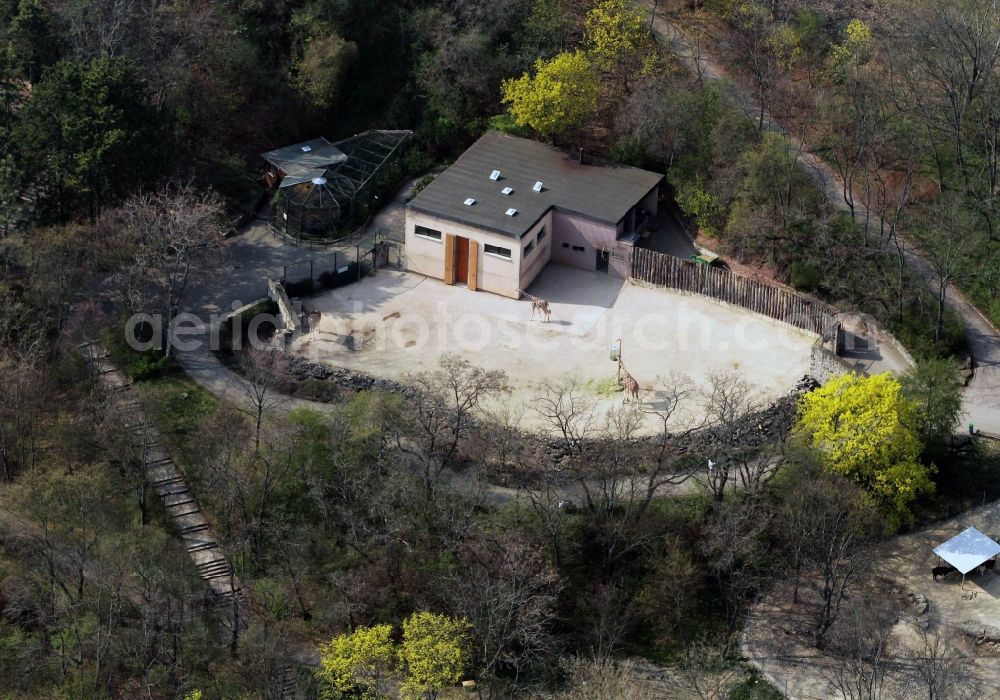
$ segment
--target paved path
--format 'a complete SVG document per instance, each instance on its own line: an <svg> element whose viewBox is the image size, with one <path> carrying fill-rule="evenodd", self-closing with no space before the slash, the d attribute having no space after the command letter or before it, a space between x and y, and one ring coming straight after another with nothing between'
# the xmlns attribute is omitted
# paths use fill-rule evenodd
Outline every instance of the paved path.
<svg viewBox="0 0 1000 700"><path fill-rule="evenodd" d="M956 289L948 293L947 305L963 319L971 352L979 365L975 377L965 392L963 404L966 422L972 423L985 432L1000 434L1000 334L980 312ZM706 81L726 80L743 111L754 120L760 112L759 102L744 88L731 78L723 66L688 37L681 28L657 14L652 26L654 35L683 65ZM764 129L785 135L801 152L800 165L826 196L831 205L842 211L850 211L843 197L843 181L835 171L795 136L789 133L765 111ZM908 264L932 289L936 289L937 276L920 251L904 240L903 254ZM865 207L859 202L854 202L857 216L865 217ZM652 10L655 2L642 0L642 4Z"/></svg>
<svg viewBox="0 0 1000 700"><path fill-rule="evenodd" d="M222 266L215 260L192 272L184 310L202 318L206 337L210 334L213 317L218 318L242 306L267 297L266 278L280 279L287 268L293 272L304 270L311 259L330 254L334 246L303 246L271 233L263 219L255 219L239 234L226 241ZM250 400L246 389L247 383L241 376L224 366L211 351L206 342L199 349L177 353L177 360L192 379L211 393L239 407L249 408ZM405 220L405 204L419 178L414 178L403 184L390 203L379 211L362 234L351 239L352 245L371 247L377 234L401 241ZM330 411L329 405L289 397L280 407L286 411L299 407L307 407L321 411Z"/></svg>

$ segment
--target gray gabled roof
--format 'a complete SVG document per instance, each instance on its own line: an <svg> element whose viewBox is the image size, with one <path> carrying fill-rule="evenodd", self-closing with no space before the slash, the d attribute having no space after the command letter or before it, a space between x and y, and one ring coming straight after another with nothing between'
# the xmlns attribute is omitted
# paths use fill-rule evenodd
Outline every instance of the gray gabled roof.
<svg viewBox="0 0 1000 700"><path fill-rule="evenodd" d="M309 179L321 175L324 169L332 165L345 161L347 157L342 151L322 137L297 144L280 148L261 154L262 158L282 171L287 175L297 175L304 179Z"/></svg>
<svg viewBox="0 0 1000 700"><path fill-rule="evenodd" d="M607 166L583 165L566 154L544 144L494 131L485 134L408 204L412 210L453 220L519 239L550 208L577 214L599 222L615 225L663 179L663 175L627 166L615 165ZM532 191L536 181L544 184L541 192ZM498 170L501 178L492 181L491 173ZM517 210L517 215L509 216L505 213L512 208ZM470 206L463 203L470 198L477 202ZM511 194L504 195L502 189L512 188Z"/></svg>

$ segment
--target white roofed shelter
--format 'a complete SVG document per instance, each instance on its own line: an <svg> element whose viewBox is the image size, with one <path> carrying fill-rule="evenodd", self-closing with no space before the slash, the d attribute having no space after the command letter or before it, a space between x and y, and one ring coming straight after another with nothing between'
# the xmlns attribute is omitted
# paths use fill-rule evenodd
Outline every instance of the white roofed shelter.
<svg viewBox="0 0 1000 700"><path fill-rule="evenodd" d="M970 527L933 550L935 554L957 569L963 576L963 587L965 576L968 572L980 566L1000 553L1000 545L974 527Z"/></svg>

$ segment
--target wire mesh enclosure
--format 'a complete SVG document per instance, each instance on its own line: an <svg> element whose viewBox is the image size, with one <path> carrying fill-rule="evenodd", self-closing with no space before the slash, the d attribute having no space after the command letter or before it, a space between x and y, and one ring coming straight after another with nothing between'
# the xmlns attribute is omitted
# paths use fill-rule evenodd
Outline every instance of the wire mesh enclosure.
<svg viewBox="0 0 1000 700"><path fill-rule="evenodd" d="M380 185L399 177L401 168L399 157L411 135L410 131L369 131L333 144L345 157L322 168L315 167L291 168L282 178L275 197L276 214L271 226L279 232L302 240L336 240L346 235L367 216L371 202Z"/></svg>

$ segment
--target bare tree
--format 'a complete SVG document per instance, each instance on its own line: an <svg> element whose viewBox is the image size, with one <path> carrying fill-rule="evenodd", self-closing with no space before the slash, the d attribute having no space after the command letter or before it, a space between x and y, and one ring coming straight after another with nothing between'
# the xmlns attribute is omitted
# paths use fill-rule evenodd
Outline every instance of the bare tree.
<svg viewBox="0 0 1000 700"><path fill-rule="evenodd" d="M170 183L153 193L142 193L132 196L120 207L104 216L102 225L110 229L118 240L117 250L122 257L119 278L122 296L127 309L133 313L145 313L157 316L161 327L160 346L168 358L171 354L171 324L181 308L192 268L199 261L218 251L222 238L221 216L222 210L221 200L211 191L198 191L192 182L182 184Z"/></svg>
<svg viewBox="0 0 1000 700"><path fill-rule="evenodd" d="M686 646L682 660L668 677L668 685L689 695L706 700L729 697L732 691L742 678L743 673L737 661L739 654L738 647L733 637L724 637L718 640L697 642Z"/></svg>
<svg viewBox="0 0 1000 700"><path fill-rule="evenodd" d="M260 441L262 424L266 416L288 400L281 392L290 377L290 362L288 357L283 351L272 348L250 348L243 349L240 354L240 368L244 381L240 382L240 386L248 400L249 408L245 410L254 422L254 450L260 452Z"/></svg>
<svg viewBox="0 0 1000 700"><path fill-rule="evenodd" d="M91 394L90 404L94 407L95 433L101 435L101 441L109 458L135 494L140 517L140 524L145 527L149 522L147 498L147 467L150 459L152 427L142 415L140 421L136 421L137 412L122 407L112 394L103 385L97 384Z"/></svg>
<svg viewBox="0 0 1000 700"><path fill-rule="evenodd" d="M987 245L977 234L968 209L960 197L952 193L947 193L927 211L931 218L914 228L913 232L926 259L930 264L934 273L933 285L936 291L937 307L935 326L935 340L939 341L942 335L948 291L954 284L973 278L978 272L977 266L969 264ZM946 222L942 227L939 222Z"/></svg>
<svg viewBox="0 0 1000 700"><path fill-rule="evenodd" d="M790 555L791 567L796 573L795 598L799 595L799 571L808 589L806 603L810 610L813 642L819 649L826 646L828 633L840 614L842 605L851 588L871 564L870 547L884 530L884 523L859 487L840 477L826 473L814 466L807 466L795 475L780 504L775 522L782 545Z"/></svg>
<svg viewBox="0 0 1000 700"><path fill-rule="evenodd" d="M508 401L504 400L484 407L484 448L482 457L485 462L501 472L511 468L518 468L523 464L528 441L525 439L524 418L527 408L522 405L513 405Z"/></svg>
<svg viewBox="0 0 1000 700"><path fill-rule="evenodd" d="M632 583L623 576L607 576L593 579L583 597L583 607L589 613L581 632L579 643L588 649L591 656L597 659L610 659L621 652L626 636L635 623L635 613L632 596Z"/></svg>
<svg viewBox="0 0 1000 700"><path fill-rule="evenodd" d="M542 492L532 497L536 510L554 533L561 523L561 509L570 490L582 500L581 505L597 529L604 556L604 566L610 571L617 559L644 546L657 535L643 526L651 505L657 497L691 477L693 465L681 445L694 428L682 411L691 387L681 378L673 377L669 387L653 401L664 429L657 441L641 440L640 431L646 415L634 406L616 406L601 414L571 378L547 386L535 409L556 432L563 454L555 468L544 467L537 472L542 478Z"/></svg>
<svg viewBox="0 0 1000 700"><path fill-rule="evenodd" d="M912 12L897 14L895 20L906 23L896 35L903 40L901 55L910 63L905 74L910 82L911 94L917 113L924 121L932 144L937 143L939 133L951 141L950 148L962 177L965 191L970 193L974 190L972 165L967 154L970 121L974 121L974 111L984 91L992 90L998 78L996 68L1000 59L1000 8L995 0L962 0L948 3L918 3ZM942 183L947 185L940 162L941 149L937 149L939 159L939 171Z"/></svg>
<svg viewBox="0 0 1000 700"><path fill-rule="evenodd" d="M42 370L40 346L25 353L0 347L0 467L5 481L12 481L17 474L31 468L35 461L37 440L41 434L46 415L47 385Z"/></svg>
<svg viewBox="0 0 1000 700"><path fill-rule="evenodd" d="M894 640L892 631L896 618L896 613L890 602L873 590L855 596L831 629L829 651L834 657L833 667L826 673L828 682L847 700L880 700L884 697L885 687L893 669Z"/></svg>
<svg viewBox="0 0 1000 700"><path fill-rule="evenodd" d="M587 441L597 429L597 418L593 401L581 391L576 378L565 377L557 381L545 383L534 407L536 412L555 430L561 441L564 453L568 456L578 456L582 454Z"/></svg>
<svg viewBox="0 0 1000 700"><path fill-rule="evenodd" d="M416 389L417 395L407 408L408 425L396 425L396 440L398 450L412 459L419 471L426 508L431 509L436 501L439 480L443 471L453 459L462 441L469 436L475 424L477 411L483 401L495 398L509 392L508 378L503 371L481 369L456 356L446 355L440 360L440 369L410 377L410 382Z"/></svg>
<svg viewBox="0 0 1000 700"><path fill-rule="evenodd" d="M768 546L763 535L767 532L772 513L767 502L759 497L737 500L727 500L715 504L702 530L699 547L707 562L707 566L718 582L721 591L728 623L735 628L738 624L740 615L756 593L764 577L759 565L765 558Z"/></svg>
<svg viewBox="0 0 1000 700"><path fill-rule="evenodd" d="M755 454L749 454L740 437L733 434L736 430L747 431L747 419L760 409L755 388L734 372L715 372L709 375L709 384L704 408L709 434L713 437L708 443L715 448L708 452L707 486L716 501L722 501L726 490L733 488L737 473L745 486L757 488L773 471L768 460L757 461Z"/></svg>
<svg viewBox="0 0 1000 700"><path fill-rule="evenodd" d="M764 133L767 114L771 109L775 92L782 77L793 65L798 54L798 47L791 42L793 35L776 22L772 9L763 3L747 2L739 6L732 19L737 31L735 35L741 53L745 58L755 92L757 115L748 114L759 134ZM750 105L744 104L743 109L748 112Z"/></svg>
<svg viewBox="0 0 1000 700"><path fill-rule="evenodd" d="M493 678L500 673L516 682L520 675L533 668L542 668L555 653L554 624L556 617L558 578L544 558L525 544L517 541L495 540L470 550L460 575L453 575L443 582L442 588L451 609L473 622L476 636L476 664L486 678ZM494 683L489 685L489 697L494 697Z"/></svg>
<svg viewBox="0 0 1000 700"><path fill-rule="evenodd" d="M973 669L974 662L963 651L961 633L949 627L933 628L917 624L913 630L914 638L904 649L903 660L909 663L911 674L919 688L925 692L927 700L964 700L981 696L982 687Z"/></svg>
<svg viewBox="0 0 1000 700"><path fill-rule="evenodd" d="M633 662L619 662L609 658L590 659L578 657L563 659L562 665L569 678L566 688L554 696L555 700L651 700L662 696L655 692L651 684L643 679L641 669Z"/></svg>
<svg viewBox="0 0 1000 700"><path fill-rule="evenodd" d="M276 535L271 528L282 521L282 511L276 501L276 493L285 480L301 466L296 457L294 433L284 426L275 426L273 430L263 433L262 448L249 451L236 439L227 442L206 465L206 474L221 517L221 537L231 543L230 551L249 554L251 567L258 572L266 572L269 562L269 545Z"/></svg>

